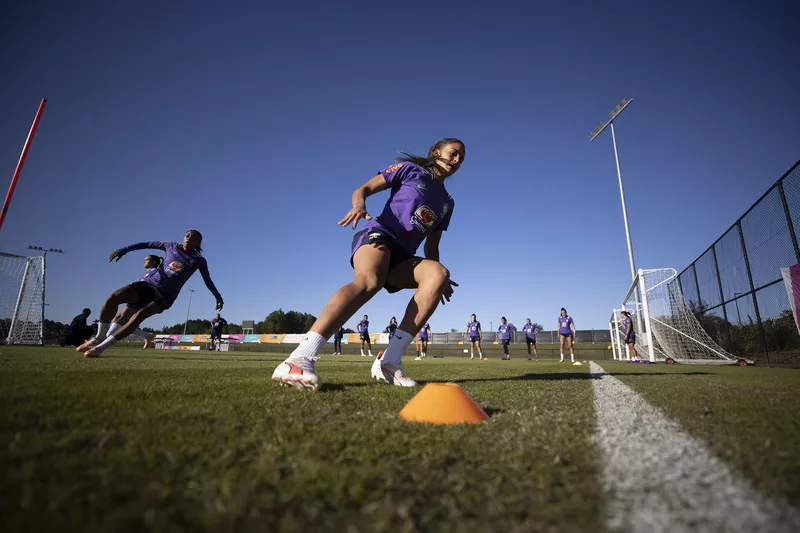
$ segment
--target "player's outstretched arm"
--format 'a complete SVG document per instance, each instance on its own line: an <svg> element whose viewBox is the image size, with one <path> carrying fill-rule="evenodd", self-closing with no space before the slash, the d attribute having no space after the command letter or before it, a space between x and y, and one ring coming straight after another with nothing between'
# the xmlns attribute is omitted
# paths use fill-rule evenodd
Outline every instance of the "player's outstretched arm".
<svg viewBox="0 0 800 533"><path fill-rule="evenodd" d="M109 255L109 263L115 259L118 262L124 255L131 251L146 249L158 249L166 252L166 247L163 241L154 241L150 242L141 242L115 250Z"/></svg>
<svg viewBox="0 0 800 533"><path fill-rule="evenodd" d="M370 196L388 188L385 178L379 174L374 177L354 191L352 197L352 208L338 223L338 225L345 227L351 224L355 230L359 220L364 219L368 221L372 219L371 215L366 211L366 199Z"/></svg>
<svg viewBox="0 0 800 533"><path fill-rule="evenodd" d="M208 269L207 262L203 259L199 265L199 269L204 282L209 291L215 296L216 300L216 310L221 310L224 304L222 297L211 279Z"/></svg>

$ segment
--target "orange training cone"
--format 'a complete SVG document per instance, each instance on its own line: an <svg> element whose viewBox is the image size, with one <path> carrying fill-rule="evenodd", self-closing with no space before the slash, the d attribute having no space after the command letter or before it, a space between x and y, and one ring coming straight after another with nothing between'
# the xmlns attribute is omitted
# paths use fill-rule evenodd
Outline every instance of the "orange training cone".
<svg viewBox="0 0 800 533"><path fill-rule="evenodd" d="M417 422L425 422L435 424L447 424L472 423L486 421L489 417L481 407L455 383L429 383L406 404L399 414L403 420Z"/></svg>

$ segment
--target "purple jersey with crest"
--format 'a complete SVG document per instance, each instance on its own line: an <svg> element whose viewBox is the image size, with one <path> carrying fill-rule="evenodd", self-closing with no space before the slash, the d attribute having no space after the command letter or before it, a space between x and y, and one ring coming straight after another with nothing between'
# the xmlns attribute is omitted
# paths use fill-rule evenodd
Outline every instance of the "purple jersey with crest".
<svg viewBox="0 0 800 533"><path fill-rule="evenodd" d="M501 335L501 340L509 340L511 333L514 329L514 325L508 324L501 324L498 329L498 331Z"/></svg>
<svg viewBox="0 0 800 533"><path fill-rule="evenodd" d="M363 334L367 334L368 332L369 321L367 320L362 320L357 324L357 328L359 332Z"/></svg>
<svg viewBox="0 0 800 533"><path fill-rule="evenodd" d="M427 236L434 232L447 230L455 203L443 185L436 181L429 171L411 162L398 162L380 172L392 192L381 214L364 226L366 230L385 230L408 254L413 255Z"/></svg>
<svg viewBox="0 0 800 533"><path fill-rule="evenodd" d="M419 332L419 338L422 340L428 340L430 331L430 327L428 323L427 323L425 324L424 324Z"/></svg>
<svg viewBox="0 0 800 533"><path fill-rule="evenodd" d="M186 252L179 243L167 241L154 241L152 242L143 242L122 248L118 251L125 253L136 250L147 249L156 249L166 251L166 256L161 266L156 269L149 277L143 277L141 281L154 285L166 299L169 307L179 295L181 289L196 270L200 271L206 286L218 300L222 298L210 278L206 261L199 251Z"/></svg>
<svg viewBox="0 0 800 533"><path fill-rule="evenodd" d="M535 340L536 338L535 328L534 324L527 324L527 323L523 326L522 331L527 335L525 336L529 339Z"/></svg>
<svg viewBox="0 0 800 533"><path fill-rule="evenodd" d="M559 326L559 334L566 335L572 333L571 326L573 324L573 320L570 316L564 317L559 316L558 320Z"/></svg>
<svg viewBox="0 0 800 533"><path fill-rule="evenodd" d="M467 327L468 333L470 337L476 337L480 335L479 331L481 328L480 322L479 321L475 321L473 322L468 322Z"/></svg>

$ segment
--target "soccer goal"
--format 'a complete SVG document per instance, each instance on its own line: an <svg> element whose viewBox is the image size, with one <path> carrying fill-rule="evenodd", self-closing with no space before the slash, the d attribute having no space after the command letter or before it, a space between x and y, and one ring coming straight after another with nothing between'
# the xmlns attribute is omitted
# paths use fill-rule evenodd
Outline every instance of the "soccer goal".
<svg viewBox="0 0 800 533"><path fill-rule="evenodd" d="M0 252L0 344L42 344L44 335L43 326L44 316L45 266L44 257L28 257L9 254Z"/></svg>
<svg viewBox="0 0 800 533"><path fill-rule="evenodd" d="M648 357L651 362L661 360L671 364L675 362L694 364L754 364L749 360L739 358L721 348L704 329L684 300L675 268L645 270L640 268L622 304L622 308L613 310L610 322L612 344L615 348L615 360L631 359L625 344L620 311L624 310L630 313L636 338L636 347L640 358Z"/></svg>

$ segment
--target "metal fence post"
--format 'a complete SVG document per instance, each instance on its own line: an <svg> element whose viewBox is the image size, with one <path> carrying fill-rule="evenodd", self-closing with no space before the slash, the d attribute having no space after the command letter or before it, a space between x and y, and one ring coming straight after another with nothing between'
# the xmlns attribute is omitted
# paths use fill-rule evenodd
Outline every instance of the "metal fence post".
<svg viewBox="0 0 800 533"><path fill-rule="evenodd" d="M761 320L756 294L755 288L753 283L752 274L749 262L747 251L740 219L736 224L739 233L742 250L752 296L753 300L759 333L762 341L762 344L768 364L770 363L769 354Z"/></svg>
<svg viewBox="0 0 800 533"><path fill-rule="evenodd" d="M790 237L794 248L797 263L800 263L800 247L797 240L793 224L791 215L783 186L783 179L782 177L778 184L778 188L781 201L785 214L789 230Z"/></svg>
<svg viewBox="0 0 800 533"><path fill-rule="evenodd" d="M715 271L718 283L718 288L719 288L723 318L725 322L726 335L729 343L729 351L732 347L732 340L730 332L730 325L728 321L725 303L725 298L722 286L720 273L719 272L718 261L716 251L716 242L715 245L711 247L714 261Z"/></svg>

